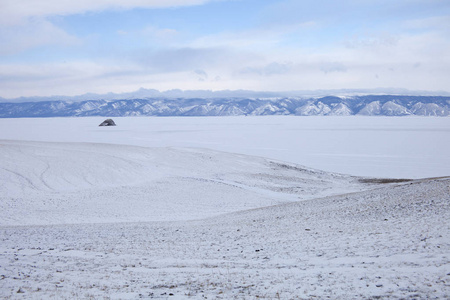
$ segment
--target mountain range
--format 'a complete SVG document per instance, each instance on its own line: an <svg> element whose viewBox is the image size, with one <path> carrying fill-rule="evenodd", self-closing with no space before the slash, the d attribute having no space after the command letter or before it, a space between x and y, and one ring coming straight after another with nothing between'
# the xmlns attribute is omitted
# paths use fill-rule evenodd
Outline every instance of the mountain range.
<svg viewBox="0 0 450 300"><path fill-rule="evenodd" d="M371 95L357 95L355 96L294 97L222 97L210 98L206 97L178 98L164 96L158 97L142 97L123 99L97 99L77 101L71 100L64 100L17 102L0 102L0 118L37 117L71 117L104 116L114 117L127 116L227 116L250 115L259 116L263 115L332 116L364 115L369 116L405 116L409 115L428 116L450 116L450 96Z"/></svg>

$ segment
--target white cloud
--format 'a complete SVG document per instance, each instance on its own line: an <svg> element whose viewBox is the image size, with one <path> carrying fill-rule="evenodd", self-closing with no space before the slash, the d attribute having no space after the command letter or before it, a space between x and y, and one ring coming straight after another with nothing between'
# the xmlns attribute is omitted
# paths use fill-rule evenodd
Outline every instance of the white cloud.
<svg viewBox="0 0 450 300"><path fill-rule="evenodd" d="M208 75L204 70L198 69L196 70L194 70L194 75L195 73L199 81L206 81L208 79Z"/></svg>
<svg viewBox="0 0 450 300"><path fill-rule="evenodd" d="M168 90L175 88L186 89L211 89L216 90L232 87L227 75L223 78L214 73L210 80L206 71L201 69L154 73L134 65L120 65L102 64L85 61L75 61L67 64L40 64L28 65L20 64L0 65L0 83L1 97L9 98L40 95L44 96L59 95L77 95L89 92L97 93L120 92L132 92L142 87Z"/></svg>
<svg viewBox="0 0 450 300"><path fill-rule="evenodd" d="M113 90L122 89L122 86L127 84L140 74L141 70L131 66L104 64L100 64L88 61L73 61L68 63L60 63L20 64L14 64L0 65L0 89L3 97L16 97L21 96L66 94L73 95L90 91L97 92L108 92L107 89Z"/></svg>
<svg viewBox="0 0 450 300"><path fill-rule="evenodd" d="M289 62L285 63L271 62L271 63L261 66L254 66L246 67L240 70L239 71L238 73L243 75L250 74L254 74L262 76L270 76L289 73L292 70L293 64Z"/></svg>
<svg viewBox="0 0 450 300"><path fill-rule="evenodd" d="M245 82L254 89L259 88L277 90L320 89L359 88L398 87L414 90L449 90L447 81L450 76L450 42L445 35L432 32L412 35L406 34L400 34L393 36L381 33L377 36L363 37L351 40L351 48L348 42L335 43L321 49L295 48L281 47L277 52L273 51L265 57L266 63L249 64L243 67L240 72L233 73L237 81ZM289 61L290 63L282 68L278 68L279 72L267 72L270 66L284 66L279 61Z"/></svg>
<svg viewBox="0 0 450 300"><path fill-rule="evenodd" d="M143 51L134 55L128 60L119 60L96 62L74 62L66 64L14 65L0 66L0 89L3 97L64 94L71 95L93 92L99 93L132 91L141 87L165 90L174 88L187 89L209 89L213 90L228 89L283 90L359 88L395 87L415 90L449 90L447 81L450 76L450 41L441 35L432 32L415 35L397 35L394 42L387 42L384 35L370 37L369 41L357 42L355 47L349 47L343 42L321 50L282 47L269 51L246 50L231 47L197 48L190 47L161 49L157 51Z"/></svg>
<svg viewBox="0 0 450 300"><path fill-rule="evenodd" d="M0 55L8 55L18 53L25 50L39 46L48 45L72 45L81 41L50 22L47 17L52 16L60 16L84 13L92 11L115 10L126 10L136 8L160 8L199 5L218 0L93 0L79 0L75 1L71 0L0 0L0 39L2 42L2 46L0 50ZM163 40L167 40L177 35L177 31L173 29L153 27L149 26L140 33L151 36L156 39ZM125 35L130 33L124 30L120 30L116 33L120 35Z"/></svg>
<svg viewBox="0 0 450 300"><path fill-rule="evenodd" d="M79 44L80 40L75 37L70 35L61 29L55 26L51 23L43 19L32 18L20 24L14 26L0 27L0 39L2 42L2 47L0 47L0 55L8 55L17 53L27 49L44 45L72 45Z"/></svg>
<svg viewBox="0 0 450 300"><path fill-rule="evenodd" d="M367 48L365 49L388 46L386 47L395 46L398 42L400 37L387 33L383 34L358 36L352 38L344 41L344 45L349 48Z"/></svg>
<svg viewBox="0 0 450 300"><path fill-rule="evenodd" d="M203 36L191 41L190 46L195 47L227 47L253 49L264 49L277 47L281 42L282 44L287 35L295 33L300 35L301 33L317 26L317 23L313 22L306 22L302 23L296 23L287 25L285 24L259 27L240 31L227 31Z"/></svg>
<svg viewBox="0 0 450 300"><path fill-rule="evenodd" d="M138 8L157 8L196 5L200 5L213 0L94 0L79 0L75 1L71 0L41 0L37 1L33 0L0 0L0 40L2 44L0 51L0 55L8 55L17 53L32 48L45 45L72 45L81 41L48 21L47 17L57 15L67 15L83 13L90 11L114 10ZM148 27L141 32L156 38L161 39L166 39L177 34L175 30L166 28ZM126 35L127 31L118 31L118 35Z"/></svg>
<svg viewBox="0 0 450 300"><path fill-rule="evenodd" d="M400 62L396 64L374 60L364 62L356 61L349 61L342 65L346 67L346 72L332 71L324 72L324 67L333 68L333 61L327 65L322 57L314 57L310 56L293 63L286 64L274 62L264 65L253 62L229 65L209 65L205 68L175 68L171 70L160 70L156 72L138 64L116 65L108 63L96 63L79 61L66 64L12 65L6 66L0 66L0 89L3 97L11 97L41 95L75 95L90 92L100 93L133 91L141 87L165 90L176 88L189 90L196 89L208 89L212 90L237 89L270 90L276 91L291 90L356 88L399 87L415 90L419 89L428 90L448 90L447 83L449 64L440 64L436 62L421 62L418 68L416 63ZM234 71L244 67L253 68L260 66L259 71L266 72L261 74L254 72L240 73ZM336 63L337 67L342 63Z"/></svg>
<svg viewBox="0 0 450 300"><path fill-rule="evenodd" d="M398 22L395 30L375 27L368 33L358 30L348 34L356 34L351 37L332 36L335 32L329 23L313 22L307 12L302 12L303 19L297 19L297 11L291 10L293 18L279 24L273 21L242 30L227 31L207 30L213 34L201 36L196 32L185 32L184 28L147 22L139 29L124 26L123 30L116 31L118 40L130 42L130 47L113 49L100 58L90 61L70 61L66 64L8 64L0 65L0 96L10 97L23 95L80 94L86 92L119 92L135 90L140 87L163 89L235 89L280 90L357 88L373 88L381 86L392 86L411 89L449 90L447 82L450 75L450 42L448 36L450 23L448 17L437 17ZM10 54L45 45L73 45L82 42L51 23L47 16L72 14L109 9L130 9L136 7L149 8L204 4L209 0L127 1L123 0L107 1L20 1L0 0L0 55ZM133 48L132 41L144 41Z"/></svg>
<svg viewBox="0 0 450 300"><path fill-rule="evenodd" d="M2 82L13 82L18 81L29 84L35 81L38 82L43 82L48 79L57 80L77 80L81 78L86 78L91 79L97 76L102 76L110 72L122 70L121 67L101 65L87 61L75 61L68 63L61 63L25 64L12 64L0 65L0 77Z"/></svg>
<svg viewBox="0 0 450 300"><path fill-rule="evenodd" d="M144 50L132 55L131 62L143 68L148 72L155 73L161 72L162 73L179 72L197 70L208 70L210 69L230 71L241 66L259 61L258 55L240 50L221 47L201 48L184 47L180 48L166 48L156 51Z"/></svg>
<svg viewBox="0 0 450 300"><path fill-rule="evenodd" d="M338 72L345 72L347 71L347 67L342 63L336 62L325 62L321 64L320 69L323 72L327 74L327 73Z"/></svg>
<svg viewBox="0 0 450 300"><path fill-rule="evenodd" d="M210 0L94 0L42 0L2 0L0 3L0 23L7 24L16 24L25 18L30 17L43 17L55 15L67 15L83 13L91 11L100 11L109 9L111 10L141 8L155 8L172 7L198 5L212 1Z"/></svg>
<svg viewBox="0 0 450 300"><path fill-rule="evenodd" d="M436 17L432 17L419 19L408 20L403 23L403 27L407 29L416 29L439 30L450 30L450 16L434 16Z"/></svg>

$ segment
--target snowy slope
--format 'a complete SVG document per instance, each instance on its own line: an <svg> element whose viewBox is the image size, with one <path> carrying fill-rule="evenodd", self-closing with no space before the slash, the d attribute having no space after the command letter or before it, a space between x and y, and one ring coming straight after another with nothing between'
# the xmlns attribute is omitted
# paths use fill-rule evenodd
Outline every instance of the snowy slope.
<svg viewBox="0 0 450 300"><path fill-rule="evenodd" d="M203 149L181 148L152 148L122 145L83 143L32 142L0 140L0 299L239 299L380 299L445 299L450 297L450 178L423 179L403 182L397 182L355 177L324 172L270 159Z"/></svg>
<svg viewBox="0 0 450 300"><path fill-rule="evenodd" d="M3 268L0 280L0 294L3 298L22 299L62 298L151 299L202 299L206 298L239 299L247 298L286 299L330 298L335 299L448 299L450 295L448 268L450 247L449 222L450 218L449 179L419 181L371 191L285 204L221 216L217 218L186 222L168 222L12 227L1 227L0 264Z"/></svg>
<svg viewBox="0 0 450 300"><path fill-rule="evenodd" d="M322 172L266 159L202 149L158 148L148 148L120 145L77 143L48 143L13 141L0 141L0 155L3 159L0 163L0 225L16 225L125 222L198 219L240 210L262 207L290 201L309 199L343 192L360 190L365 187L353 177Z"/></svg>

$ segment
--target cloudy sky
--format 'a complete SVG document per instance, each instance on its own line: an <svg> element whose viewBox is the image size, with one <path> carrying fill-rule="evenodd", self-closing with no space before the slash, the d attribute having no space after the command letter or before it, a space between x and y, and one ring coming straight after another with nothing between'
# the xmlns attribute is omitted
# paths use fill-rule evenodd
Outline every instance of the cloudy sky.
<svg viewBox="0 0 450 300"><path fill-rule="evenodd" d="M127 92L143 88L163 90L176 89L205 89L209 90L238 89L273 91L388 87L435 91L450 91L450 0L185 0L0 0L0 97L10 98L24 96L73 95L86 93Z"/></svg>

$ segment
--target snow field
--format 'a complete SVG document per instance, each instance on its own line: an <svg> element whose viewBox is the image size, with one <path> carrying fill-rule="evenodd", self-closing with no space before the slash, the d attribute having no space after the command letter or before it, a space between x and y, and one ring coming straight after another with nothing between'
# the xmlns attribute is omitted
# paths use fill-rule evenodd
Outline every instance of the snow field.
<svg viewBox="0 0 450 300"><path fill-rule="evenodd" d="M379 298L402 299L444 299L450 297L449 270L450 230L448 221L450 217L450 179L425 180L378 188L374 190L284 204L228 214L218 217L192 221L38 226L3 226L0 231L2 241L0 250L2 271L0 282L2 297L15 299L76 298L136 299L141 298L174 299L230 298L333 299L374 299Z"/></svg>
<svg viewBox="0 0 450 300"><path fill-rule="evenodd" d="M56 143L9 141L0 141L0 154L3 158L0 168L0 177L4 179L0 185L0 225L39 225L54 224L191 220L232 212L340 193L344 191L357 191L368 187L351 176L332 174L278 162L273 160L201 149L147 148L133 146L79 143Z"/></svg>

